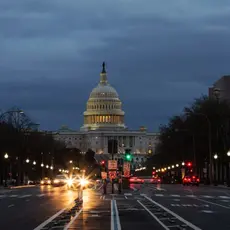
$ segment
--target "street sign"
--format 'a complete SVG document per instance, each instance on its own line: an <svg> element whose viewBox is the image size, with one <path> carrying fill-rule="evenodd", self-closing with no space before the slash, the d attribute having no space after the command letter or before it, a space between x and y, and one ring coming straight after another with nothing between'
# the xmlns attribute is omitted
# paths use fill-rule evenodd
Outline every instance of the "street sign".
<svg viewBox="0 0 230 230"><path fill-rule="evenodd" d="M128 162L124 162L123 168L124 174L125 177L129 177L130 175L130 163Z"/></svg>
<svg viewBox="0 0 230 230"><path fill-rule="evenodd" d="M107 172L101 172L101 178L103 179L107 179Z"/></svg>
<svg viewBox="0 0 230 230"><path fill-rule="evenodd" d="M126 171L130 171L130 163L128 162L124 162L123 168L124 172Z"/></svg>
<svg viewBox="0 0 230 230"><path fill-rule="evenodd" d="M108 160L108 169L111 170L116 170L117 168L117 160Z"/></svg>
<svg viewBox="0 0 230 230"><path fill-rule="evenodd" d="M111 179L115 179L116 177L116 171L109 171L109 178Z"/></svg>

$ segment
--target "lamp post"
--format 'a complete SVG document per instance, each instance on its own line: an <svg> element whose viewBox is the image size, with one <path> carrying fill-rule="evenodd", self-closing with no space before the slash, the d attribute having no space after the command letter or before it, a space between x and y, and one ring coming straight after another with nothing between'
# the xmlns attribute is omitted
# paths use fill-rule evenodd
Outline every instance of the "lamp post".
<svg viewBox="0 0 230 230"><path fill-rule="evenodd" d="M6 152L4 156L5 162L5 175L4 186L7 187L7 176L8 170L7 167L8 166L7 162L8 164L7 160L9 157L9 156Z"/></svg>

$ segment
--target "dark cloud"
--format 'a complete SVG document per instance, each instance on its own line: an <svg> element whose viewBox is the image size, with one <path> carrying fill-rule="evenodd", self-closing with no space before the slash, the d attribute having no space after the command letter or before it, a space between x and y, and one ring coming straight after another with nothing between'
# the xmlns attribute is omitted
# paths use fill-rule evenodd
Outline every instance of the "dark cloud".
<svg viewBox="0 0 230 230"><path fill-rule="evenodd" d="M33 0L1 0L0 5L0 77L0 102L2 110L15 105L24 108L35 121L41 124L42 128L55 129L64 123L78 130L83 121L82 114L85 108L85 104L92 89L98 82L101 62L105 60L108 65L108 76L111 83L117 90L123 102L126 115L126 123L131 128L136 128L140 125L146 125L152 130L156 130L160 123L166 122L169 116L178 112L195 97L207 92L209 86L222 75L229 73L230 49L229 43L230 35L230 2L226 0L219 1L209 0L202 1L168 0L163 0L159 2L150 0L108 0L86 1L64 0Z"/></svg>

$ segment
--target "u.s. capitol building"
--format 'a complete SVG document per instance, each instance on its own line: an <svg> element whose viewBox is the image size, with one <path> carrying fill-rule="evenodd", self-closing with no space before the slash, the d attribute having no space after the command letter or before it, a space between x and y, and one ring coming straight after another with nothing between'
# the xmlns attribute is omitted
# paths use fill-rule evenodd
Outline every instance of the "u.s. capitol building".
<svg viewBox="0 0 230 230"><path fill-rule="evenodd" d="M84 123L79 132L70 129L66 126L62 126L58 131L54 132L55 139L66 142L65 143L68 148L79 148L83 154L89 149L92 149L98 156L103 157L108 156L108 140L113 139L118 140L118 154L114 157L119 159L119 154L125 152L125 149L131 149L134 156L133 161L134 165L140 164L146 160L147 156L155 153L155 147L158 140L158 133L151 133L147 132L146 128L142 127L138 131L128 129L125 125L125 113L122 109L122 103L117 92L108 82L105 64L103 63L100 75L100 82L92 91L87 102L86 109L84 113Z"/></svg>

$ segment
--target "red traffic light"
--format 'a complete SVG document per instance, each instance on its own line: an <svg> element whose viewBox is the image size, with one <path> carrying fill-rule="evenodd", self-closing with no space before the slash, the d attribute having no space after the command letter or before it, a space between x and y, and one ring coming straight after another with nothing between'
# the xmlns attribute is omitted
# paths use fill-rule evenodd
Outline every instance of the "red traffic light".
<svg viewBox="0 0 230 230"><path fill-rule="evenodd" d="M188 167L191 167L192 165L191 161L190 163L189 161L187 164Z"/></svg>
<svg viewBox="0 0 230 230"><path fill-rule="evenodd" d="M105 163L104 159L102 162L101 160L101 165L104 165Z"/></svg>
<svg viewBox="0 0 230 230"><path fill-rule="evenodd" d="M155 175L156 172L154 171L152 171L152 175Z"/></svg>

